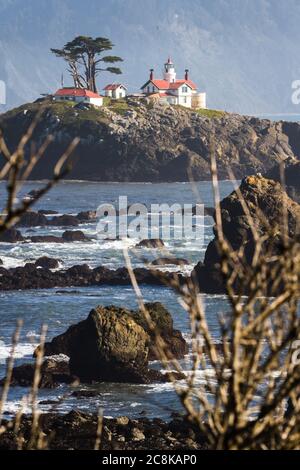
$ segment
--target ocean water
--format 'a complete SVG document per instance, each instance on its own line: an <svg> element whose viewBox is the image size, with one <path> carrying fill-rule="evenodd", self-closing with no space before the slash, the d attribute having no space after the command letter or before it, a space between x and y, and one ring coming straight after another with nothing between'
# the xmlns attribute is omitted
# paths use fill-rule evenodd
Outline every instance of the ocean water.
<svg viewBox="0 0 300 470"><path fill-rule="evenodd" d="M296 122L300 122L300 114L298 113L282 113L272 113L266 114L262 113L260 114L255 114L254 116L259 118L262 119L268 119L272 121L283 121Z"/></svg>
<svg viewBox="0 0 300 470"><path fill-rule="evenodd" d="M24 321L15 357L17 365L31 361L34 349L39 342L39 336L42 324L47 324L47 340L65 331L67 327L87 317L90 310L97 305L118 305L136 309L137 304L134 292L130 286L99 286L101 287L78 288L0 292L0 377L5 376L5 364L10 352L12 335L18 318ZM211 182L198 182L196 195L189 183L151 184L123 184L75 182L62 182L35 205L37 209L49 209L64 213L74 214L84 210L94 210L102 203L116 203L119 196L127 195L129 204L136 202L145 203L149 208L152 203L204 203L208 208L213 206ZM159 416L167 419L172 411L180 410L179 402L171 384L138 385L101 383L89 387L97 391L97 397L89 398L77 398L72 395L73 389L66 385L54 390L39 390L39 401L51 399L57 402L54 406L57 411L65 412L73 408L94 411L101 407L105 416L116 416L122 414L138 416L142 413L150 417ZM19 266L40 256L45 255L61 259L61 267L86 263L92 266L102 265L112 268L124 266L122 240L105 242L94 239L86 243L44 244L22 243L12 244L0 243L0 255L5 267ZM200 245L197 240L188 239L166 242L167 248L173 256L186 258L190 263L183 269L188 273L198 261L203 258L206 247L213 235L212 229L213 221L211 217L205 217L203 221L204 227L204 243ZM146 301L161 301L173 315L175 327L181 330L188 341L190 341L188 317L173 291L164 287L142 286L142 291ZM205 305L209 323L217 342L219 338L217 315L226 311L227 303L225 296L205 295L201 297ZM29 390L22 387L10 388L9 396L5 408L5 413L12 413L18 410L23 396L27 395ZM24 235L43 234L59 234L64 230L53 227L23 229ZM233 188L231 181L220 182L220 189L222 198L231 192ZM96 230L95 224L83 224L78 228L88 235L94 235ZM40 186L41 183L27 183L22 192L24 194ZM162 254L154 250L145 250L147 259L154 259ZM133 266L143 266L142 257L132 255ZM189 370L189 354L182 362L183 370ZM0 201L4 199L5 186L0 183ZM40 404L40 409L47 412L53 405ZM135 244L137 240L125 241L129 246ZM151 365L160 369L160 364L156 362ZM179 269L167 265L165 269ZM25 404L24 412L30 410ZM197 380L202 381L201 373Z"/></svg>

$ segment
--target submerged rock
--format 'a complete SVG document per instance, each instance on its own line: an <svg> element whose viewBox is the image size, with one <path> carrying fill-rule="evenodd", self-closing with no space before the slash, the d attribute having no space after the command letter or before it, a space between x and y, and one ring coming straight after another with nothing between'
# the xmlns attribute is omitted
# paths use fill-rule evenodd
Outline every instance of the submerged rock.
<svg viewBox="0 0 300 470"><path fill-rule="evenodd" d="M43 226L47 225L48 221L47 217L43 214L39 212L29 211L27 211L21 218L18 224L18 226L28 227Z"/></svg>
<svg viewBox="0 0 300 470"><path fill-rule="evenodd" d="M188 260L187 259L179 258L175 258L161 257L163 258L158 258L152 261L151 264L152 265L177 265L181 266L190 264Z"/></svg>
<svg viewBox="0 0 300 470"><path fill-rule="evenodd" d="M0 242L13 243L24 241L24 237L22 235L20 231L13 228L5 230L3 233L0 233Z"/></svg>
<svg viewBox="0 0 300 470"><path fill-rule="evenodd" d="M141 240L136 246L136 247L140 248L162 248L165 246L163 240L159 239L143 239L145 240Z"/></svg>
<svg viewBox="0 0 300 470"><path fill-rule="evenodd" d="M64 242L85 241L87 241L89 240L82 231L78 230L67 230L62 234L62 238Z"/></svg>
<svg viewBox="0 0 300 470"><path fill-rule="evenodd" d="M54 217L48 221L48 225L57 226L63 226L61 227L68 226L78 226L80 222L78 218L77 220L77 217L71 215L65 214L63 215Z"/></svg>
<svg viewBox="0 0 300 470"><path fill-rule="evenodd" d="M39 388L55 388L61 383L71 384L78 379L70 374L69 363L68 358L58 357L44 358L40 371L40 375ZM14 367L12 373L11 386L21 386L30 387L32 386L35 372L35 363L29 363ZM5 378L0 381L0 386L4 384Z"/></svg>
<svg viewBox="0 0 300 470"><path fill-rule="evenodd" d="M59 267L59 263L62 261L57 259L46 257L48 256L44 256L39 258L35 261L35 266L38 267L40 267L48 269L55 269Z"/></svg>
<svg viewBox="0 0 300 470"><path fill-rule="evenodd" d="M78 213L76 217L81 223L86 222L92 222L96 220L96 211L88 210L90 211L83 211Z"/></svg>

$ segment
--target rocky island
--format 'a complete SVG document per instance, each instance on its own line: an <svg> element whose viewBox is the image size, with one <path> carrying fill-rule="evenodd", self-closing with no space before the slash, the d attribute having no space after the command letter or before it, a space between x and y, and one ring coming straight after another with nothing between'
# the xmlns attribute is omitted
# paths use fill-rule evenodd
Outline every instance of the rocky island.
<svg viewBox="0 0 300 470"><path fill-rule="evenodd" d="M4 133L9 147L12 151L38 111L42 113L33 137L38 147L50 133L54 138L42 160L37 165L32 175L33 179L43 179L50 178L58 155L69 145L73 138L80 137L80 143L74 154L72 170L67 177L71 179L126 182L143 181L148 182L189 181L188 171L190 167L195 180L210 180L210 144L214 140L220 180L228 178L228 165L232 168L237 179L257 172L266 173L281 161L288 159L297 160L300 155L300 125L296 123L282 122L273 122L269 120L205 109L195 110L152 102L147 98L128 97L116 100L105 98L104 106L97 108L88 104L76 104L66 101L56 102L51 99L40 99L33 103L27 103L0 116L0 127Z"/></svg>

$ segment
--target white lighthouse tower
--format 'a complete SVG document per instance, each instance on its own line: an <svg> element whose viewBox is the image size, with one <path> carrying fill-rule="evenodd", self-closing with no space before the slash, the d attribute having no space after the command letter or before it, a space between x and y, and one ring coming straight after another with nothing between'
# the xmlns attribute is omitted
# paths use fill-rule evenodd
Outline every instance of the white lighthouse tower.
<svg viewBox="0 0 300 470"><path fill-rule="evenodd" d="M168 81L170 83L175 83L176 79L176 74L175 70L174 65L170 57L169 57L167 61L164 66L165 70L164 75L164 80Z"/></svg>

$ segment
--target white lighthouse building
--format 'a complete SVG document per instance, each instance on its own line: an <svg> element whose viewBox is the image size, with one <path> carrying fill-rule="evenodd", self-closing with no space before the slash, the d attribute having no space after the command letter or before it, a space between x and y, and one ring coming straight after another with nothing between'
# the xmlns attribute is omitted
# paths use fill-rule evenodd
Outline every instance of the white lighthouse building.
<svg viewBox="0 0 300 470"><path fill-rule="evenodd" d="M176 73L174 65L170 58L170 56L167 61L164 65L164 71L165 69L164 76L164 80L168 81L170 83L175 83L176 81Z"/></svg>
<svg viewBox="0 0 300 470"><path fill-rule="evenodd" d="M175 105L181 105L190 108L198 109L201 108L206 108L206 93L202 92L198 92L196 84L189 79L189 70L186 68L184 79L177 79L175 67L170 57L164 65L164 72L163 79L154 79L154 70L150 68L150 75L148 80L141 88L142 92L146 95L163 103L163 102Z"/></svg>

